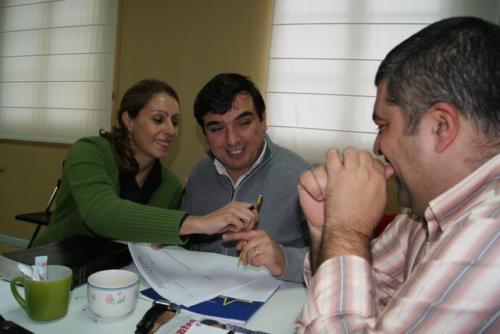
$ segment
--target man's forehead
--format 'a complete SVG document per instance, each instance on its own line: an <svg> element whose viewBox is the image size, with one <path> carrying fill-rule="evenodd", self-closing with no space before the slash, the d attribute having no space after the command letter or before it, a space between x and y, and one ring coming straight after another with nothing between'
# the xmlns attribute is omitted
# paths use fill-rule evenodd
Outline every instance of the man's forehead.
<svg viewBox="0 0 500 334"><path fill-rule="evenodd" d="M231 106L228 112L233 110L234 109L246 109L250 111L254 109L255 109L252 97L249 93L245 92L241 92L243 93L238 93L234 98L231 104Z"/></svg>
<svg viewBox="0 0 500 334"><path fill-rule="evenodd" d="M252 102L252 105L233 104L233 106L223 114L213 112L209 112L206 114L204 116L205 121L211 121L230 122L233 120L252 115L258 116Z"/></svg>
<svg viewBox="0 0 500 334"><path fill-rule="evenodd" d="M221 120L219 121L229 122L240 117L244 117L246 115L250 115L252 114L257 115L253 101L252 96L247 93L242 93L235 96L232 103L230 108L223 114L210 111L206 114L204 116L205 121L210 120L214 121Z"/></svg>

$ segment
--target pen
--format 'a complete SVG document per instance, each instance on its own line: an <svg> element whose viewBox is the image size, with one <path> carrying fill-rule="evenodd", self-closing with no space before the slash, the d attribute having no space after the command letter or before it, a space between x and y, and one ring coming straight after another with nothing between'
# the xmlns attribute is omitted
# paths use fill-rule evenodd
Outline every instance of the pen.
<svg viewBox="0 0 500 334"><path fill-rule="evenodd" d="M180 308L176 305L167 301L153 301L153 305L145 314L138 324L137 323L135 334L146 334L150 332L154 325L156 320L166 311L173 311L177 312Z"/></svg>
<svg viewBox="0 0 500 334"><path fill-rule="evenodd" d="M259 212L263 202L263 195L261 194L259 194L255 203L255 204L250 207L252 209L258 210L257 211L258 214ZM242 257L242 253L241 250L238 259L238 267L239 265ZM243 247L246 245L247 241L248 240L244 240L244 244Z"/></svg>
<svg viewBox="0 0 500 334"><path fill-rule="evenodd" d="M259 214L260 210L260 209L263 203L263 195L261 194L260 193L258 197L255 206L256 204L256 209Z"/></svg>

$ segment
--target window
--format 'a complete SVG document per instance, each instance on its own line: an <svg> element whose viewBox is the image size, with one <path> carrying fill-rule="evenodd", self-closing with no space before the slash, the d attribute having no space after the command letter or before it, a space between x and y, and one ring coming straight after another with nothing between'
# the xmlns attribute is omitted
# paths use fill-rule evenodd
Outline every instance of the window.
<svg viewBox="0 0 500 334"><path fill-rule="evenodd" d="M75 139L87 135L97 135L99 128L109 128L110 124L112 88L117 9L117 0L61 0L57 1L15 0L2 0L0 4L0 138L49 142L72 143Z"/></svg>
<svg viewBox="0 0 500 334"><path fill-rule="evenodd" d="M275 0L275 6L267 88L268 132L274 141L296 152L313 163L323 161L325 150L334 146L341 148L353 146L371 150L377 129L370 119L376 92L374 79L379 63L394 46L430 23L446 17L462 15L478 16L497 23L500 12L499 1L493 0L364 0Z"/></svg>

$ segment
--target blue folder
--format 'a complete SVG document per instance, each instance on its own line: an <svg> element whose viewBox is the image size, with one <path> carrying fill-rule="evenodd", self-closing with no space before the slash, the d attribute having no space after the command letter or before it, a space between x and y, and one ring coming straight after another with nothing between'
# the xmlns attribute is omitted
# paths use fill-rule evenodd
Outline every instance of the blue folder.
<svg viewBox="0 0 500 334"><path fill-rule="evenodd" d="M208 316L237 320L245 322L249 320L252 315L264 304L263 302L243 300L223 296L219 296L209 300L189 307L181 306L182 308L195 313ZM151 288L143 290L140 293L153 300L165 300L158 293Z"/></svg>

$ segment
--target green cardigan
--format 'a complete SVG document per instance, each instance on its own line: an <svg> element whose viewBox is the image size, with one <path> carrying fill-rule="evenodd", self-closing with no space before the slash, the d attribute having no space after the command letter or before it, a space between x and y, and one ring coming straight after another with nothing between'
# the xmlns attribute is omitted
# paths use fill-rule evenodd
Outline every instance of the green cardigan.
<svg viewBox="0 0 500 334"><path fill-rule="evenodd" d="M162 182L160 186L153 194L147 206L119 198L119 170L112 151L111 144L104 137L87 137L79 140L72 145L65 161L61 187L56 199L56 207L50 224L43 234L35 240L34 245L41 245L60 240L76 234L95 235L111 239L135 242L151 242L167 244L183 244L178 234L179 226L186 213L175 209L178 205L182 192L182 187L179 181L173 173L162 166Z"/></svg>

